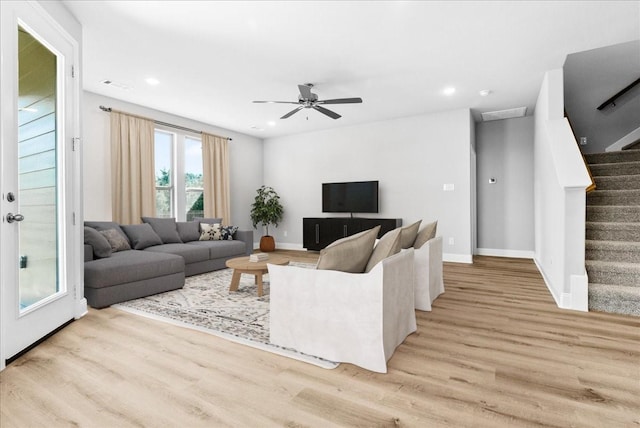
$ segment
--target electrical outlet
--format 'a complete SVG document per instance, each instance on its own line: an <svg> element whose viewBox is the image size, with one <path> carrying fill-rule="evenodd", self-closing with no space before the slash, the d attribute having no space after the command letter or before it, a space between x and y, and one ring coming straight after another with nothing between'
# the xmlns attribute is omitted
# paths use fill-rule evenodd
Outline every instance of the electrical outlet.
<svg viewBox="0 0 640 428"><path fill-rule="evenodd" d="M286 229L283 233L283 236L286 237L287 237L287 233Z"/></svg>
<svg viewBox="0 0 640 428"><path fill-rule="evenodd" d="M454 245L455 240L453 239L455 238L451 237L449 239L449 245Z"/></svg>

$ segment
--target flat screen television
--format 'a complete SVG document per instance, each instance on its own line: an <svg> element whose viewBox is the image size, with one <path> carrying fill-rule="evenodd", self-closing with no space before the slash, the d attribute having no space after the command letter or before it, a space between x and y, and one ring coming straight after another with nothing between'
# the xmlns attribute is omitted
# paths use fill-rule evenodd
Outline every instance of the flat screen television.
<svg viewBox="0 0 640 428"><path fill-rule="evenodd" d="M378 213L378 181L362 181L358 182L328 183L322 183L322 212L329 212L366 213Z"/></svg>

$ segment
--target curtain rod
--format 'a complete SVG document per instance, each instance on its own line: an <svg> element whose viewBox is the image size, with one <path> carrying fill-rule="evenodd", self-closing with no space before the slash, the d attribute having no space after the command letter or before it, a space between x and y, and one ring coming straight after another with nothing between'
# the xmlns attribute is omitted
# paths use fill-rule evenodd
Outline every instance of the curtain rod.
<svg viewBox="0 0 640 428"><path fill-rule="evenodd" d="M125 114L147 120L151 120L156 124L173 128L194 133L201 134L204 132L202 131L196 130L178 125L172 124L165 122L148 118L143 116L133 114L112 109L111 107L107 107L100 105L99 107L102 111L109 112L116 112ZM229 137L220 137L225 138L230 141L233 139Z"/></svg>

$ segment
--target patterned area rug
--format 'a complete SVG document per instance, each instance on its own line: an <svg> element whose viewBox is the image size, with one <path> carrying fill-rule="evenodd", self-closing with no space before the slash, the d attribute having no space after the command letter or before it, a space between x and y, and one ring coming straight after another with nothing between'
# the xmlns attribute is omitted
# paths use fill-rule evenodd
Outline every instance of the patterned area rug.
<svg viewBox="0 0 640 428"><path fill-rule="evenodd" d="M291 349L279 347L269 343L269 292L268 275L264 275L264 296L258 297L253 275L242 275L238 291L229 293L229 287L233 270L225 269L186 278L185 286L181 289L171 291L114 305L112 307L132 313L209 333L239 343L310 363L325 368L335 368L340 364L301 353ZM291 265L306 267L311 265L292 262Z"/></svg>

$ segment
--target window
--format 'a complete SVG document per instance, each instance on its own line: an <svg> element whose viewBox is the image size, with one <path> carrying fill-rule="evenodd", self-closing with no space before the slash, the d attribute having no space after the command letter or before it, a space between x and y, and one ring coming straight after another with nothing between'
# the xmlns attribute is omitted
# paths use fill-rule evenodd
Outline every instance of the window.
<svg viewBox="0 0 640 428"><path fill-rule="evenodd" d="M202 144L201 140L190 137L185 137L184 151L185 155L184 191L185 207L185 214L187 222L195 217L202 217L204 213L203 208L203 171Z"/></svg>
<svg viewBox="0 0 640 428"><path fill-rule="evenodd" d="M160 129L155 129L155 156L156 198L156 217L175 217L178 221L191 220L195 217L203 216L203 172L202 143L200 138L180 133L175 133Z"/></svg>
<svg viewBox="0 0 640 428"><path fill-rule="evenodd" d="M154 158L154 164L156 187L156 217L173 217L174 209L174 185L173 172L176 168L173 168L174 161L173 150L175 134L155 129L154 139L155 149Z"/></svg>

